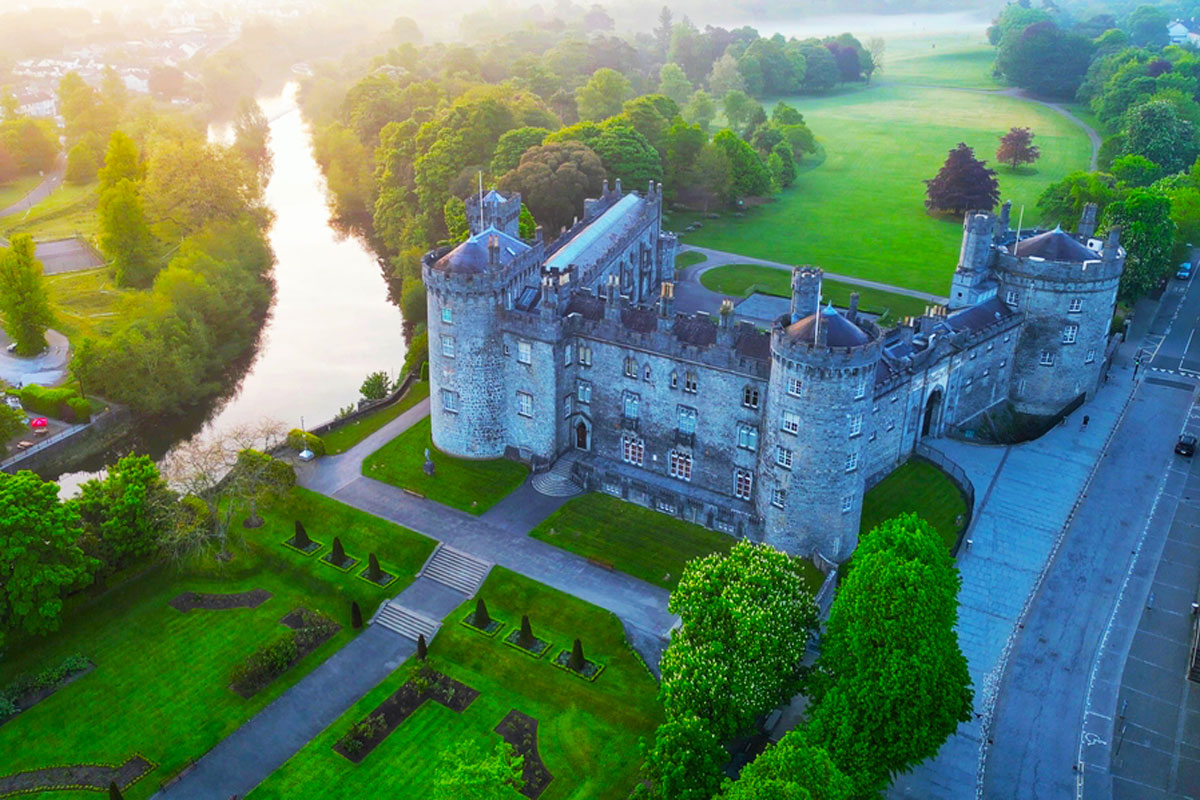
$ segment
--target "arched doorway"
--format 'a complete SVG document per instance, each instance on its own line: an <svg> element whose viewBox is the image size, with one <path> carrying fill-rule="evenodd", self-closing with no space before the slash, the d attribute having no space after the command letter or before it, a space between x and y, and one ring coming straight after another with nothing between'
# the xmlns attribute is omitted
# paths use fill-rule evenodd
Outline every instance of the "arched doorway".
<svg viewBox="0 0 1200 800"><path fill-rule="evenodd" d="M926 403L923 426L921 436L937 435L940 424L940 419L943 396L942 389L939 387L930 393Z"/></svg>
<svg viewBox="0 0 1200 800"><path fill-rule="evenodd" d="M590 450L590 430L586 422L581 420L577 424L575 428L575 445L576 449L585 451Z"/></svg>

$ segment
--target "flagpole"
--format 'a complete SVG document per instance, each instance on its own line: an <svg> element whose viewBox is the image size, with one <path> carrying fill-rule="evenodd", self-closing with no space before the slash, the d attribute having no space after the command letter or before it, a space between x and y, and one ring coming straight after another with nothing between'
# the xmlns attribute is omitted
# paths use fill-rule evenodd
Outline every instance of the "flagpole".
<svg viewBox="0 0 1200 800"><path fill-rule="evenodd" d="M823 278L823 274L818 280L818 287L815 314L814 335L814 345L819 344L819 332L821 308L821 291Z"/></svg>

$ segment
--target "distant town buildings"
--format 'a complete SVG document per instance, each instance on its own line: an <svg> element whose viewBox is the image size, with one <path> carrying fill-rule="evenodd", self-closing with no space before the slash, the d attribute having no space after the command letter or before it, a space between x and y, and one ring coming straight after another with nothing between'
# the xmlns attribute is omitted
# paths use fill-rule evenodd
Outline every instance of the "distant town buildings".
<svg viewBox="0 0 1200 800"><path fill-rule="evenodd" d="M1200 26L1193 20L1186 20L1176 19L1169 23L1167 27L1170 42L1177 45L1190 44L1200 46Z"/></svg>

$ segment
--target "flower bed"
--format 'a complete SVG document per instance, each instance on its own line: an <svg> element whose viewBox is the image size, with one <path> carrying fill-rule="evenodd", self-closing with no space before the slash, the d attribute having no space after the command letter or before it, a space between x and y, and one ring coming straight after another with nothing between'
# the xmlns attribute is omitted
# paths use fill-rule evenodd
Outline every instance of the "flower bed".
<svg viewBox="0 0 1200 800"><path fill-rule="evenodd" d="M255 608L272 597L271 593L262 589L256 589L245 592L225 594L211 594L191 592L185 592L172 599L169 603L172 607L182 612L198 609L207 610L225 610L237 608Z"/></svg>
<svg viewBox="0 0 1200 800"><path fill-rule="evenodd" d="M494 618L490 619L486 627L479 627L474 624L474 612L461 620L462 625L478 633L480 633L488 637L494 637L504 626L505 624Z"/></svg>
<svg viewBox="0 0 1200 800"><path fill-rule="evenodd" d="M331 638L339 631L341 626L323 615L298 607L283 618L280 623L291 629L290 633L271 641L249 656L232 670L230 688L244 698L249 698L268 685L292 666Z"/></svg>
<svg viewBox="0 0 1200 800"><path fill-rule="evenodd" d="M295 535L281 543L286 547L296 552L306 555L311 555L318 551L323 547L323 543L310 539L305 547L298 546L295 542Z"/></svg>
<svg viewBox="0 0 1200 800"><path fill-rule="evenodd" d="M534 658L541 658L548 650L550 645L549 641L533 637L531 644L527 647L520 642L520 629L518 628L509 633L503 640L505 644L526 654Z"/></svg>
<svg viewBox="0 0 1200 800"><path fill-rule="evenodd" d="M94 665L79 653L66 657L57 667L52 667L35 674L25 674L17 676L11 683L0 690L0 724L1 724L53 694L57 690L94 669Z"/></svg>
<svg viewBox="0 0 1200 800"><path fill-rule="evenodd" d="M119 766L93 764L58 765L0 777L0 797L38 792L76 790L107 792L110 782L115 782L122 790L126 790L155 768L155 764L138 753Z"/></svg>
<svg viewBox="0 0 1200 800"><path fill-rule="evenodd" d="M359 563L360 559L354 558L347 554L344 559L339 565L332 560L333 555L332 551L321 558L320 561L343 572L347 572L357 564Z"/></svg>
<svg viewBox="0 0 1200 800"><path fill-rule="evenodd" d="M534 800L540 796L553 778L540 756L537 745L537 720L513 708L494 729L523 759L521 795Z"/></svg>
<svg viewBox="0 0 1200 800"><path fill-rule="evenodd" d="M372 580L369 576L369 567L358 573L357 577L375 586L382 588L386 587L396 580L397 575L381 570L380 581Z"/></svg>
<svg viewBox="0 0 1200 800"><path fill-rule="evenodd" d="M577 671L568 666L571 656L571 651L564 649L554 658L552 663L557 667L567 672L590 682L595 681L604 670L604 665L585 659L583 669L579 671Z"/></svg>

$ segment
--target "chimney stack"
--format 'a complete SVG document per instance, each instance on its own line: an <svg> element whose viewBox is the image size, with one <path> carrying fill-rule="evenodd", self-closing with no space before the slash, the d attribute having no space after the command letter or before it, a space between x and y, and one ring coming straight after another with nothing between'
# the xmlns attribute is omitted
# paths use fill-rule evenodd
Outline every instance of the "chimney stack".
<svg viewBox="0 0 1200 800"><path fill-rule="evenodd" d="M1083 211L1076 231L1082 236L1090 238L1094 236L1097 226L1098 206L1094 203L1087 203Z"/></svg>
<svg viewBox="0 0 1200 800"><path fill-rule="evenodd" d="M488 261L489 265L494 265L498 264L499 258L499 240L497 235L489 235L488 240Z"/></svg>
<svg viewBox="0 0 1200 800"><path fill-rule="evenodd" d="M851 322L857 322L857 316L859 300L859 294L856 292L851 292L849 301L849 305L847 317Z"/></svg>
<svg viewBox="0 0 1200 800"><path fill-rule="evenodd" d="M669 281L664 281L661 285L661 291L659 305L660 317L670 321L674 316L674 283Z"/></svg>

